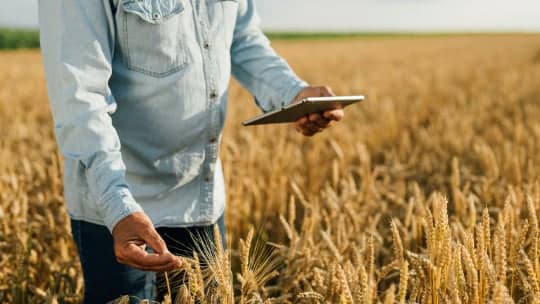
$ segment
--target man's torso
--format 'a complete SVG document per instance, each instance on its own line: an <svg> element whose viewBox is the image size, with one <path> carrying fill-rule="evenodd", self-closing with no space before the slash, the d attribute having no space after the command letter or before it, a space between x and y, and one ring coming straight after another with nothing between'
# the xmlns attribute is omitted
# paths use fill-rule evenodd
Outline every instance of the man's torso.
<svg viewBox="0 0 540 304"><path fill-rule="evenodd" d="M122 142L122 157L126 166L126 179L134 196L157 226L169 226L205 224L215 221L223 211L225 198L222 173L218 158L219 140L225 117L227 88L230 76L230 52L239 1L208 0L204 3L193 0L114 0L111 4L110 20L114 50L109 86L117 106L111 120ZM84 191L84 173L75 161L66 159L66 199L68 203L68 210L73 217L98 222L100 217L92 204L85 204L84 200L95 200L88 191Z"/></svg>

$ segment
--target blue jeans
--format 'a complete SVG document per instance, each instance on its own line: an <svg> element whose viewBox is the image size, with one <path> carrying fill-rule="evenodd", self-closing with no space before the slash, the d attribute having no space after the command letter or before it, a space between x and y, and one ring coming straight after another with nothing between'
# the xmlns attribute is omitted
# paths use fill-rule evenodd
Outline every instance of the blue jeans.
<svg viewBox="0 0 540 304"><path fill-rule="evenodd" d="M91 304L106 303L124 295L130 295L130 303L138 303L140 299L148 299L161 301L167 289L155 287L162 285L159 281L162 274L138 270L131 267L117 262L114 252L112 235L106 227L79 220L71 219L72 235L77 247L83 272L85 286L84 297L84 304ZM203 226L201 227L175 228L169 227L160 227L156 229L166 243L171 252L177 255L192 257L193 250L198 251L193 238L197 239L199 235L209 237L213 242L213 226ZM225 237L224 214L218 219L218 225L223 243L225 243ZM173 300L175 296L177 288L173 292Z"/></svg>

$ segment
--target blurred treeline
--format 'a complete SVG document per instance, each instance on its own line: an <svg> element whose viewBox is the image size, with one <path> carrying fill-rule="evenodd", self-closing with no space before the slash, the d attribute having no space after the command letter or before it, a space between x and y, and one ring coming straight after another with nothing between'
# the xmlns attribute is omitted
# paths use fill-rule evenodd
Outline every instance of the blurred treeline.
<svg viewBox="0 0 540 304"><path fill-rule="evenodd" d="M39 48L40 45L39 40L39 33L37 30L15 29L0 29L0 49L7 49L30 48Z"/></svg>
<svg viewBox="0 0 540 304"><path fill-rule="evenodd" d="M270 40L305 40L328 39L353 38L386 38L399 37L403 38L422 37L441 37L451 35L456 35L461 33L427 33L391 32L264 32ZM18 29L0 28L0 49L39 48L39 31L30 29ZM487 35L484 33L471 33L465 35Z"/></svg>

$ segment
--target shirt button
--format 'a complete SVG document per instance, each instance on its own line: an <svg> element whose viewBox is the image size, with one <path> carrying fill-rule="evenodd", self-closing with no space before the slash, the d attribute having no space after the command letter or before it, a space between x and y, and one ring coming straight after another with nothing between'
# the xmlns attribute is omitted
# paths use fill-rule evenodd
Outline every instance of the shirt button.
<svg viewBox="0 0 540 304"><path fill-rule="evenodd" d="M218 95L216 91L212 91L210 94L210 98L214 99L214 97L215 99Z"/></svg>
<svg viewBox="0 0 540 304"><path fill-rule="evenodd" d="M154 20L160 19L161 17L162 16L158 13L154 13L152 17L153 17Z"/></svg>
<svg viewBox="0 0 540 304"><path fill-rule="evenodd" d="M204 180L206 181L204 182L208 182L207 183L211 181L211 179L210 175L207 175Z"/></svg>
<svg viewBox="0 0 540 304"><path fill-rule="evenodd" d="M204 42L204 45L203 45L205 49L207 49L211 46L210 45L208 42Z"/></svg>
<svg viewBox="0 0 540 304"><path fill-rule="evenodd" d="M214 143L218 140L217 139L216 137L212 137L211 139L210 137L210 143Z"/></svg>

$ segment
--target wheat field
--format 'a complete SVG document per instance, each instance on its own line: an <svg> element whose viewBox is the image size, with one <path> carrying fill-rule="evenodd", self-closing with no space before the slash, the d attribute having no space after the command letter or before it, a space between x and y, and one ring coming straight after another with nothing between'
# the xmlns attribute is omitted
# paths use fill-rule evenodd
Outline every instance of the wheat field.
<svg viewBox="0 0 540 304"><path fill-rule="evenodd" d="M258 113L251 97L233 81L231 85L228 116L221 149L227 189L227 247L210 254L212 262L204 269L199 268L198 257L186 259L184 285L174 284L175 274L170 273L171 288L180 288L179 296L166 302L195 303L540 303L540 229L538 219L540 208L540 35L478 35L465 36L277 41L273 45L308 83L330 85L338 95L367 94L367 102L347 108L345 119L330 130L307 139L288 126L240 127L240 122ZM61 162L54 139L39 51L0 52L0 303L79 303L82 298L83 284L79 262L70 235L69 220L63 208Z"/></svg>

